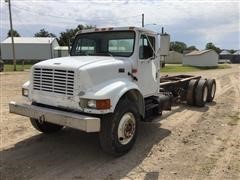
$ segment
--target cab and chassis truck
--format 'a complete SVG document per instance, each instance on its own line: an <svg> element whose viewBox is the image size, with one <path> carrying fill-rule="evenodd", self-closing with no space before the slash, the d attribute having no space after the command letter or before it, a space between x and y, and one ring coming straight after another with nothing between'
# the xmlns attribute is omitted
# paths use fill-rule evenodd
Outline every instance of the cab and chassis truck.
<svg viewBox="0 0 240 180"><path fill-rule="evenodd" d="M160 62L168 53L169 48L170 36L162 31L161 34L154 32L144 28L132 27L119 27L115 28L97 28L89 30L82 30L77 33L71 45L70 56L46 60L33 65L30 72L30 79L22 86L22 95L28 99L24 103L12 102L9 103L10 112L24 116L29 117L34 128L44 133L51 133L59 131L65 127L69 127L81 130L87 132L98 132L101 146L104 151L118 156L127 153L133 146L137 138L137 134L142 132L138 129L140 121L151 121L156 116L161 115L163 110L171 110L171 106L178 102L185 103L189 105L202 107L208 102L213 101L216 89L216 83L214 79L205 79L200 76L183 75L167 76L160 76Z"/></svg>

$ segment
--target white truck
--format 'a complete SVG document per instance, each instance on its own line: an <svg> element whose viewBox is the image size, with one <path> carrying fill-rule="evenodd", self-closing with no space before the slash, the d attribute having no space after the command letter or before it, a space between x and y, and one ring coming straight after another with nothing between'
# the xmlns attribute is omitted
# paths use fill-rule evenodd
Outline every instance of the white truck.
<svg viewBox="0 0 240 180"><path fill-rule="evenodd" d="M139 121L151 121L153 115L161 115L163 110L171 110L171 107L174 102L185 102L190 105L204 106L206 102L211 102L214 97L216 89L216 83L214 79L203 79L199 76L183 75L160 77L160 57L168 55L170 36L164 33L159 34L143 28L133 27L120 27L116 28L97 28L89 30L84 30L77 33L72 44L69 57L51 59L37 63L31 68L30 75L30 80L25 83L22 88L22 95L28 98L28 103L9 102L9 112L29 117L32 124L36 129L44 133L52 133L60 130L64 127L69 127L81 130L87 132L99 132L100 142L102 149L107 152L116 155L122 155L130 150L134 144L137 136Z"/></svg>

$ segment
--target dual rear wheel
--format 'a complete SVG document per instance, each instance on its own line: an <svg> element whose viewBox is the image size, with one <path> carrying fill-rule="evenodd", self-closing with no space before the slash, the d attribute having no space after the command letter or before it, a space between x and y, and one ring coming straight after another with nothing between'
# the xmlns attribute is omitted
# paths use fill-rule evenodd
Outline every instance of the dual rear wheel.
<svg viewBox="0 0 240 180"><path fill-rule="evenodd" d="M212 102L215 96L216 88L216 81L213 79L209 79L207 80L203 79L197 80L198 79L194 79L190 81L188 86L186 98L187 102L187 104L201 107L205 106L206 102Z"/></svg>

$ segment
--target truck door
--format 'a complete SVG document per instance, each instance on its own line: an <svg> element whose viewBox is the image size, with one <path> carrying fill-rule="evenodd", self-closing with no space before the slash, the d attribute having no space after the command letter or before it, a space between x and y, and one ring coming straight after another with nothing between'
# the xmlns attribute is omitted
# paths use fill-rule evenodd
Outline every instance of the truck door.
<svg viewBox="0 0 240 180"><path fill-rule="evenodd" d="M157 57L156 57L154 52L156 48L156 40L154 36L147 35L143 34L140 35L139 44L139 50L138 69L138 84L144 96L154 95L158 92L159 84L159 68L158 64L159 62Z"/></svg>

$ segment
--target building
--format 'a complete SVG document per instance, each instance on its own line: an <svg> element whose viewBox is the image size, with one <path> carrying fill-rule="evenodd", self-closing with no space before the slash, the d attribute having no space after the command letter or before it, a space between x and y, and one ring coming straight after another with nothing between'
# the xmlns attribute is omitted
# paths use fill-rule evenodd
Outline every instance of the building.
<svg viewBox="0 0 240 180"><path fill-rule="evenodd" d="M240 55L240 50L238 50L232 55Z"/></svg>
<svg viewBox="0 0 240 180"><path fill-rule="evenodd" d="M232 63L240 63L240 50L239 50L232 54L228 51L227 50L223 50L219 55L219 59L221 62L226 61L230 61Z"/></svg>
<svg viewBox="0 0 240 180"><path fill-rule="evenodd" d="M169 51L169 55L167 57L166 55L165 63L168 64L182 64L183 60L183 54L180 53L175 51Z"/></svg>
<svg viewBox="0 0 240 180"><path fill-rule="evenodd" d="M219 64L224 63L231 63L232 56L230 52L227 50L222 50L220 54L219 55L219 61L218 62Z"/></svg>
<svg viewBox="0 0 240 180"><path fill-rule="evenodd" d="M218 54L213 50L203 50L199 51L192 51L192 52L187 54L183 56L183 65L188 65L192 66L205 67L218 66Z"/></svg>
<svg viewBox="0 0 240 180"><path fill-rule="evenodd" d="M238 50L233 54L233 58L231 62L234 63L240 63L240 50Z"/></svg>
<svg viewBox="0 0 240 180"><path fill-rule="evenodd" d="M218 55L227 55L231 54L228 50L224 50Z"/></svg>
<svg viewBox="0 0 240 180"><path fill-rule="evenodd" d="M54 48L54 57L62 57L69 56L69 51L68 46L58 46Z"/></svg>
<svg viewBox="0 0 240 180"><path fill-rule="evenodd" d="M14 37L15 51L16 60L43 60L47 59L54 58L54 49L59 46L59 45L56 38L46 37ZM12 44L10 36L9 38L5 39L1 44L1 55L3 60L11 60L13 59L12 50Z"/></svg>

